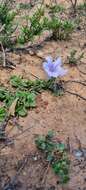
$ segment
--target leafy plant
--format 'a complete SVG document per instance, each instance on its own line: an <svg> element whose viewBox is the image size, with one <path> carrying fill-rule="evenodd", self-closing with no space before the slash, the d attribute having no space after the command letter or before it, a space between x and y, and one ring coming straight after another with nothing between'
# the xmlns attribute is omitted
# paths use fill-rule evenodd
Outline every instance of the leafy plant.
<svg viewBox="0 0 86 190"><path fill-rule="evenodd" d="M28 41L28 40L32 40L36 35L40 35L43 30L43 23L41 19L44 14L44 9L43 8L39 8L30 18L29 16L28 24L29 22L29 26L27 23L27 25L22 27L21 32L21 33L18 38L18 42L20 43L24 43Z"/></svg>
<svg viewBox="0 0 86 190"><path fill-rule="evenodd" d="M20 89L27 89L31 91L36 93L40 92L44 90L49 90L55 94L55 95L59 95L63 94L64 89L63 88L61 83L60 82L56 83L54 78L51 79L46 81L47 80L41 80L39 79L38 81L38 79L34 81L29 80L25 80L20 77L21 76L15 76L15 75L11 77L10 81L12 86Z"/></svg>
<svg viewBox="0 0 86 190"><path fill-rule="evenodd" d="M35 141L37 148L43 152L45 156L44 156L45 158L50 164L52 168L56 175L57 174L60 178L60 182L62 183L66 183L69 179L69 160L67 156L65 145L63 143L59 143L54 140L53 139L54 135L52 131L51 131L45 136L38 136Z"/></svg>
<svg viewBox="0 0 86 190"><path fill-rule="evenodd" d="M65 8L61 5L56 5L58 4L49 6L50 11L51 15L53 13L59 13L60 11L60 13L64 12Z"/></svg>
<svg viewBox="0 0 86 190"><path fill-rule="evenodd" d="M55 95L62 95L63 91L63 88L61 84L59 83L55 83L55 79L47 80L49 81L41 80L34 80L36 81L26 80L24 79L19 76L12 76L10 80L11 86L17 88L15 89L17 90L12 92L5 88L1 86L0 89L0 101L2 101L4 103L6 111L7 110L11 109L13 113L14 116L14 111L17 116L26 116L27 114L27 110L30 108L34 108L36 105L36 100L35 102L36 96L36 94L43 91L44 90L48 90L52 91ZM13 108L16 110L12 110L12 107L13 105Z"/></svg>
<svg viewBox="0 0 86 190"><path fill-rule="evenodd" d="M15 97L18 98L18 99L15 112L16 112L17 115L22 116L26 116L27 114L27 108L32 108L36 106L35 98L35 94L34 93L19 91L17 91Z"/></svg>
<svg viewBox="0 0 86 190"><path fill-rule="evenodd" d="M57 40L58 39L60 40L65 39L63 40L69 39L69 38L73 31L75 27L73 22L69 21L71 20L65 21L66 20L63 21L60 19L54 16L55 17L53 17L50 19L49 20L46 16L44 19L44 28L47 30L51 30L52 31L52 35L53 39Z"/></svg>
<svg viewBox="0 0 86 190"><path fill-rule="evenodd" d="M2 87L0 89L0 101L3 101L5 105L6 110L7 109L9 109L15 99L17 99L15 110L15 113L19 116L26 116L27 114L27 109L33 107L37 106L36 105L35 100L35 94L30 92L22 91L18 90L14 93L10 92L9 90L5 89Z"/></svg>
<svg viewBox="0 0 86 190"><path fill-rule="evenodd" d="M11 37L15 29L13 25L13 22L16 15L16 12L12 11L12 4L11 0L9 0L5 1L7 0L3 1L4 2L0 3L0 40L4 46L6 46L10 45L11 41Z"/></svg>

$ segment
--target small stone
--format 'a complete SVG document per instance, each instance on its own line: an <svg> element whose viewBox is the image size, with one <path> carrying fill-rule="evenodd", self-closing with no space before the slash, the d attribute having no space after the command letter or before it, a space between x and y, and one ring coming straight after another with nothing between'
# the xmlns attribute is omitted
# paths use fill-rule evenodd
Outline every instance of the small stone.
<svg viewBox="0 0 86 190"><path fill-rule="evenodd" d="M39 160L38 159L37 156L34 156L33 159L35 161Z"/></svg>
<svg viewBox="0 0 86 190"><path fill-rule="evenodd" d="M82 157L83 156L83 152L80 150L74 150L74 155L78 158Z"/></svg>

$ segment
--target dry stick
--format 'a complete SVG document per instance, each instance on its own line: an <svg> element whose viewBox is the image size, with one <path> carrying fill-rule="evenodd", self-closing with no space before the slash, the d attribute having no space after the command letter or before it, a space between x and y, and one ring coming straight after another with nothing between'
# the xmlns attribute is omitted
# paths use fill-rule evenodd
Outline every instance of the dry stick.
<svg viewBox="0 0 86 190"><path fill-rule="evenodd" d="M83 74L86 75L86 72L81 71L79 68L80 67L77 67L78 71Z"/></svg>
<svg viewBox="0 0 86 190"><path fill-rule="evenodd" d="M6 57L4 48L2 43L0 42L3 55L3 67L6 67Z"/></svg>
<svg viewBox="0 0 86 190"><path fill-rule="evenodd" d="M28 73L37 79L40 80L40 78L34 74L30 72Z"/></svg>
<svg viewBox="0 0 86 190"><path fill-rule="evenodd" d="M64 81L65 85L67 83L76 83L80 84L84 86L86 86L86 82L85 84L86 81L81 81L71 80L67 80L69 81Z"/></svg>
<svg viewBox="0 0 86 190"><path fill-rule="evenodd" d="M66 92L72 95L74 95L80 98L85 101L86 101L86 98L81 96L82 95L76 94L78 93L71 92L67 90L63 91Z"/></svg>
<svg viewBox="0 0 86 190"><path fill-rule="evenodd" d="M49 162L45 172L42 180L42 184L47 184L45 183L49 169L50 165L50 162Z"/></svg>
<svg viewBox="0 0 86 190"><path fill-rule="evenodd" d="M20 167L16 174L13 178L12 180L11 178L11 182L5 186L4 186L3 190L8 190L9 189L10 190L14 188L16 179L17 179L18 175L20 175L21 172L24 168L28 161L28 155L24 157L23 160L22 166Z"/></svg>

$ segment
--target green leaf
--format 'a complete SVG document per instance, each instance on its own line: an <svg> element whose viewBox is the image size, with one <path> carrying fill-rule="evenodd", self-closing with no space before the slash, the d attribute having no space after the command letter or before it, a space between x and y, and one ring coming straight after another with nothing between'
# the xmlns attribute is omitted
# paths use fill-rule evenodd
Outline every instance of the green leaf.
<svg viewBox="0 0 86 190"><path fill-rule="evenodd" d="M57 143L56 146L57 150L62 151L66 150L65 149L65 144L61 143Z"/></svg>
<svg viewBox="0 0 86 190"><path fill-rule="evenodd" d="M27 115L27 110L24 108L26 107L20 106L16 109L16 112L19 116L24 117Z"/></svg>
<svg viewBox="0 0 86 190"><path fill-rule="evenodd" d="M1 122L5 119L6 115L6 109L4 107L0 107L0 122Z"/></svg>

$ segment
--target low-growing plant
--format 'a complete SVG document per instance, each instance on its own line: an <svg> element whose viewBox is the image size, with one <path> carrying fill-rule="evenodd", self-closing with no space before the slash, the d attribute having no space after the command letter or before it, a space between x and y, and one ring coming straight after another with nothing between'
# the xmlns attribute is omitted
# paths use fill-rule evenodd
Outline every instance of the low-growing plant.
<svg viewBox="0 0 86 190"><path fill-rule="evenodd" d="M30 18L29 16L28 23L27 25L22 27L20 34L18 38L18 42L23 44L24 43L30 40L33 40L35 36L39 36L42 32L48 30L48 31L52 31L52 35L53 39L58 40L56 39L62 40L60 39L65 39L65 40L69 38L74 30L75 26L73 22L70 20L63 20L59 18L54 14L55 15L50 17L52 18L46 17L44 15L44 8L39 8ZM59 11L61 11L60 6L58 6Z"/></svg>
<svg viewBox="0 0 86 190"><path fill-rule="evenodd" d="M21 33L18 38L18 42L23 44L24 43L30 40L34 39L34 36L40 35L43 30L43 21L40 19L43 17L44 13L44 9L42 8L41 8L37 9L37 10L31 17L30 16L28 21L29 25L28 23L27 25L22 27L21 32Z"/></svg>
<svg viewBox="0 0 86 190"><path fill-rule="evenodd" d="M57 5L53 5L49 6L49 13L53 14L57 13L61 13L65 11L65 8L61 5L55 4Z"/></svg>
<svg viewBox="0 0 86 190"><path fill-rule="evenodd" d="M32 4L30 3L20 3L19 5L19 9L25 9L26 10L31 8L32 6Z"/></svg>
<svg viewBox="0 0 86 190"><path fill-rule="evenodd" d="M60 19L56 17L51 17L53 18L49 19L45 17L44 20L44 27L47 31L48 30L52 31L52 38L56 40L59 40L57 39L61 40L65 40L69 39L71 35L74 30L75 26L73 22L69 20L67 21L63 21Z"/></svg>
<svg viewBox="0 0 86 190"><path fill-rule="evenodd" d="M78 10L84 11L83 10L85 11L86 9L86 1L84 1L84 2L80 4L77 6Z"/></svg>
<svg viewBox="0 0 86 190"><path fill-rule="evenodd" d="M15 114L19 116L26 116L27 114L27 109L33 107L37 106L36 105L35 98L35 94L31 92L22 91L18 90L15 92L14 93L9 91L9 90L6 89L2 87L0 87L0 101L3 101L5 109L9 109L13 102L17 99L15 107Z"/></svg>
<svg viewBox="0 0 86 190"><path fill-rule="evenodd" d="M64 91L62 84L60 82L56 83L58 82L55 82L55 78L53 78L49 80L44 80L38 79L34 81L22 79L20 76L15 76L15 75L11 77L10 81L12 86L19 89L23 89L28 90L35 93L36 94L45 90L49 90L55 94L56 95L62 95Z"/></svg>
<svg viewBox="0 0 86 190"><path fill-rule="evenodd" d="M0 4L0 42L4 45L2 46L7 46L11 44L11 39L12 35L15 30L16 27L13 25L13 22L16 15L16 13L14 10L13 12L12 5L13 4L11 0L5 0L1 3Z"/></svg>
<svg viewBox="0 0 86 190"><path fill-rule="evenodd" d="M80 64L80 62L83 57L84 53L82 53L78 56L75 54L77 54L77 50L73 49L70 53L71 54L67 57L68 61L68 64L72 66L76 66L79 62Z"/></svg>
<svg viewBox="0 0 86 190"><path fill-rule="evenodd" d="M56 95L63 95L63 88L61 84L55 82L55 79L47 80L49 81L41 80L36 80L34 81L22 79L20 76L12 76L10 80L10 82L11 86L16 88L16 92L15 89L13 92L1 86L0 89L0 101L3 102L5 111L6 110L9 110L11 106L15 107L15 109L14 111L17 116L26 116L29 108L33 108L36 107L36 95L44 90L49 90L55 94ZM2 112L4 110L1 110L1 118L3 118L4 117L6 112L3 112L3 115Z"/></svg>
<svg viewBox="0 0 86 190"><path fill-rule="evenodd" d="M69 178L69 160L68 158L66 149L65 144L61 143L58 142L53 139L54 135L52 131L49 131L47 135L45 136L40 136L40 135L36 138L35 142L37 147L40 151L44 153L44 157L49 164L50 164L54 172L54 173L58 175L60 179L60 183L64 183L68 182Z"/></svg>

